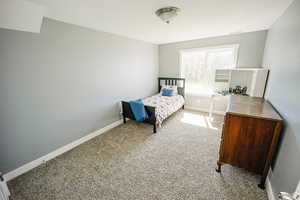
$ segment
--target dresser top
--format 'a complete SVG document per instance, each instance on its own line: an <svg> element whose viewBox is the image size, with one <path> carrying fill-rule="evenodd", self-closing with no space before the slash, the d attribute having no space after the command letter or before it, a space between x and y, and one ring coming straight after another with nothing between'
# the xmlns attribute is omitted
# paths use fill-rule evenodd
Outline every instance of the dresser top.
<svg viewBox="0 0 300 200"><path fill-rule="evenodd" d="M235 114L243 116L247 116L272 120L281 121L282 119L280 116L270 103L266 100L262 98L256 97L242 96L238 96L232 95L230 98L230 102L227 111L227 113Z"/></svg>

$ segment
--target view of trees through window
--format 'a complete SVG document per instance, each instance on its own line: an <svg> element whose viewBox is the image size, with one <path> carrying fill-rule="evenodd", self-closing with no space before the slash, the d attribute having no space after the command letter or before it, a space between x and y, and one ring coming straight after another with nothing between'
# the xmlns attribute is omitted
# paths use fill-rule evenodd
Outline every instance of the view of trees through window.
<svg viewBox="0 0 300 200"><path fill-rule="evenodd" d="M211 48L195 50L189 50L181 52L181 76L186 77L186 92L193 94L210 94L214 91L214 87L215 73L216 69L223 69L234 68L236 63L236 54L237 49L236 45L231 47Z"/></svg>

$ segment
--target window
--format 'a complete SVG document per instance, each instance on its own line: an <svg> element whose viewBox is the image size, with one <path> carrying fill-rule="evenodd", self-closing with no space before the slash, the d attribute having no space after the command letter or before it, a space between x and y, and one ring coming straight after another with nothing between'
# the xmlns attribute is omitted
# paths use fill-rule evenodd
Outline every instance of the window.
<svg viewBox="0 0 300 200"><path fill-rule="evenodd" d="M207 48L195 49L183 50L180 52L181 62L181 76L186 78L186 90L187 94L198 94L202 95L207 94L211 94L215 90L215 86L214 82L215 78L215 73L216 69L228 69L236 67L238 50L239 45L231 45L229 46L211 47Z"/></svg>

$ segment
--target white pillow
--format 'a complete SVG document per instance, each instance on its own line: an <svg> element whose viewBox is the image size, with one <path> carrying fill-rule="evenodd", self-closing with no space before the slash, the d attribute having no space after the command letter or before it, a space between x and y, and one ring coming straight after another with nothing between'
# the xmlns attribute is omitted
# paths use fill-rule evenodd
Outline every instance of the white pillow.
<svg viewBox="0 0 300 200"><path fill-rule="evenodd" d="M173 89L172 97L173 96L178 95L178 89L176 85L162 85L160 92L160 94L162 94L162 90L165 88L169 89Z"/></svg>

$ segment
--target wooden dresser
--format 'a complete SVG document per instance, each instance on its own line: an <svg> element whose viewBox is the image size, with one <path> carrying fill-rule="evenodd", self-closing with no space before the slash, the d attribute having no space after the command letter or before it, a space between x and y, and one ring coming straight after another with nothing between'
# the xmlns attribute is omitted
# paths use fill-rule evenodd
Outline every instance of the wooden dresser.
<svg viewBox="0 0 300 200"><path fill-rule="evenodd" d="M221 141L219 155L218 166L216 170L217 172L221 172L221 164L229 164L262 175L260 184L258 185L260 188L264 188L267 174L275 151L277 147L278 141L283 124L282 119L269 102L263 98L259 98L244 96L231 96L229 105L225 116Z"/></svg>

